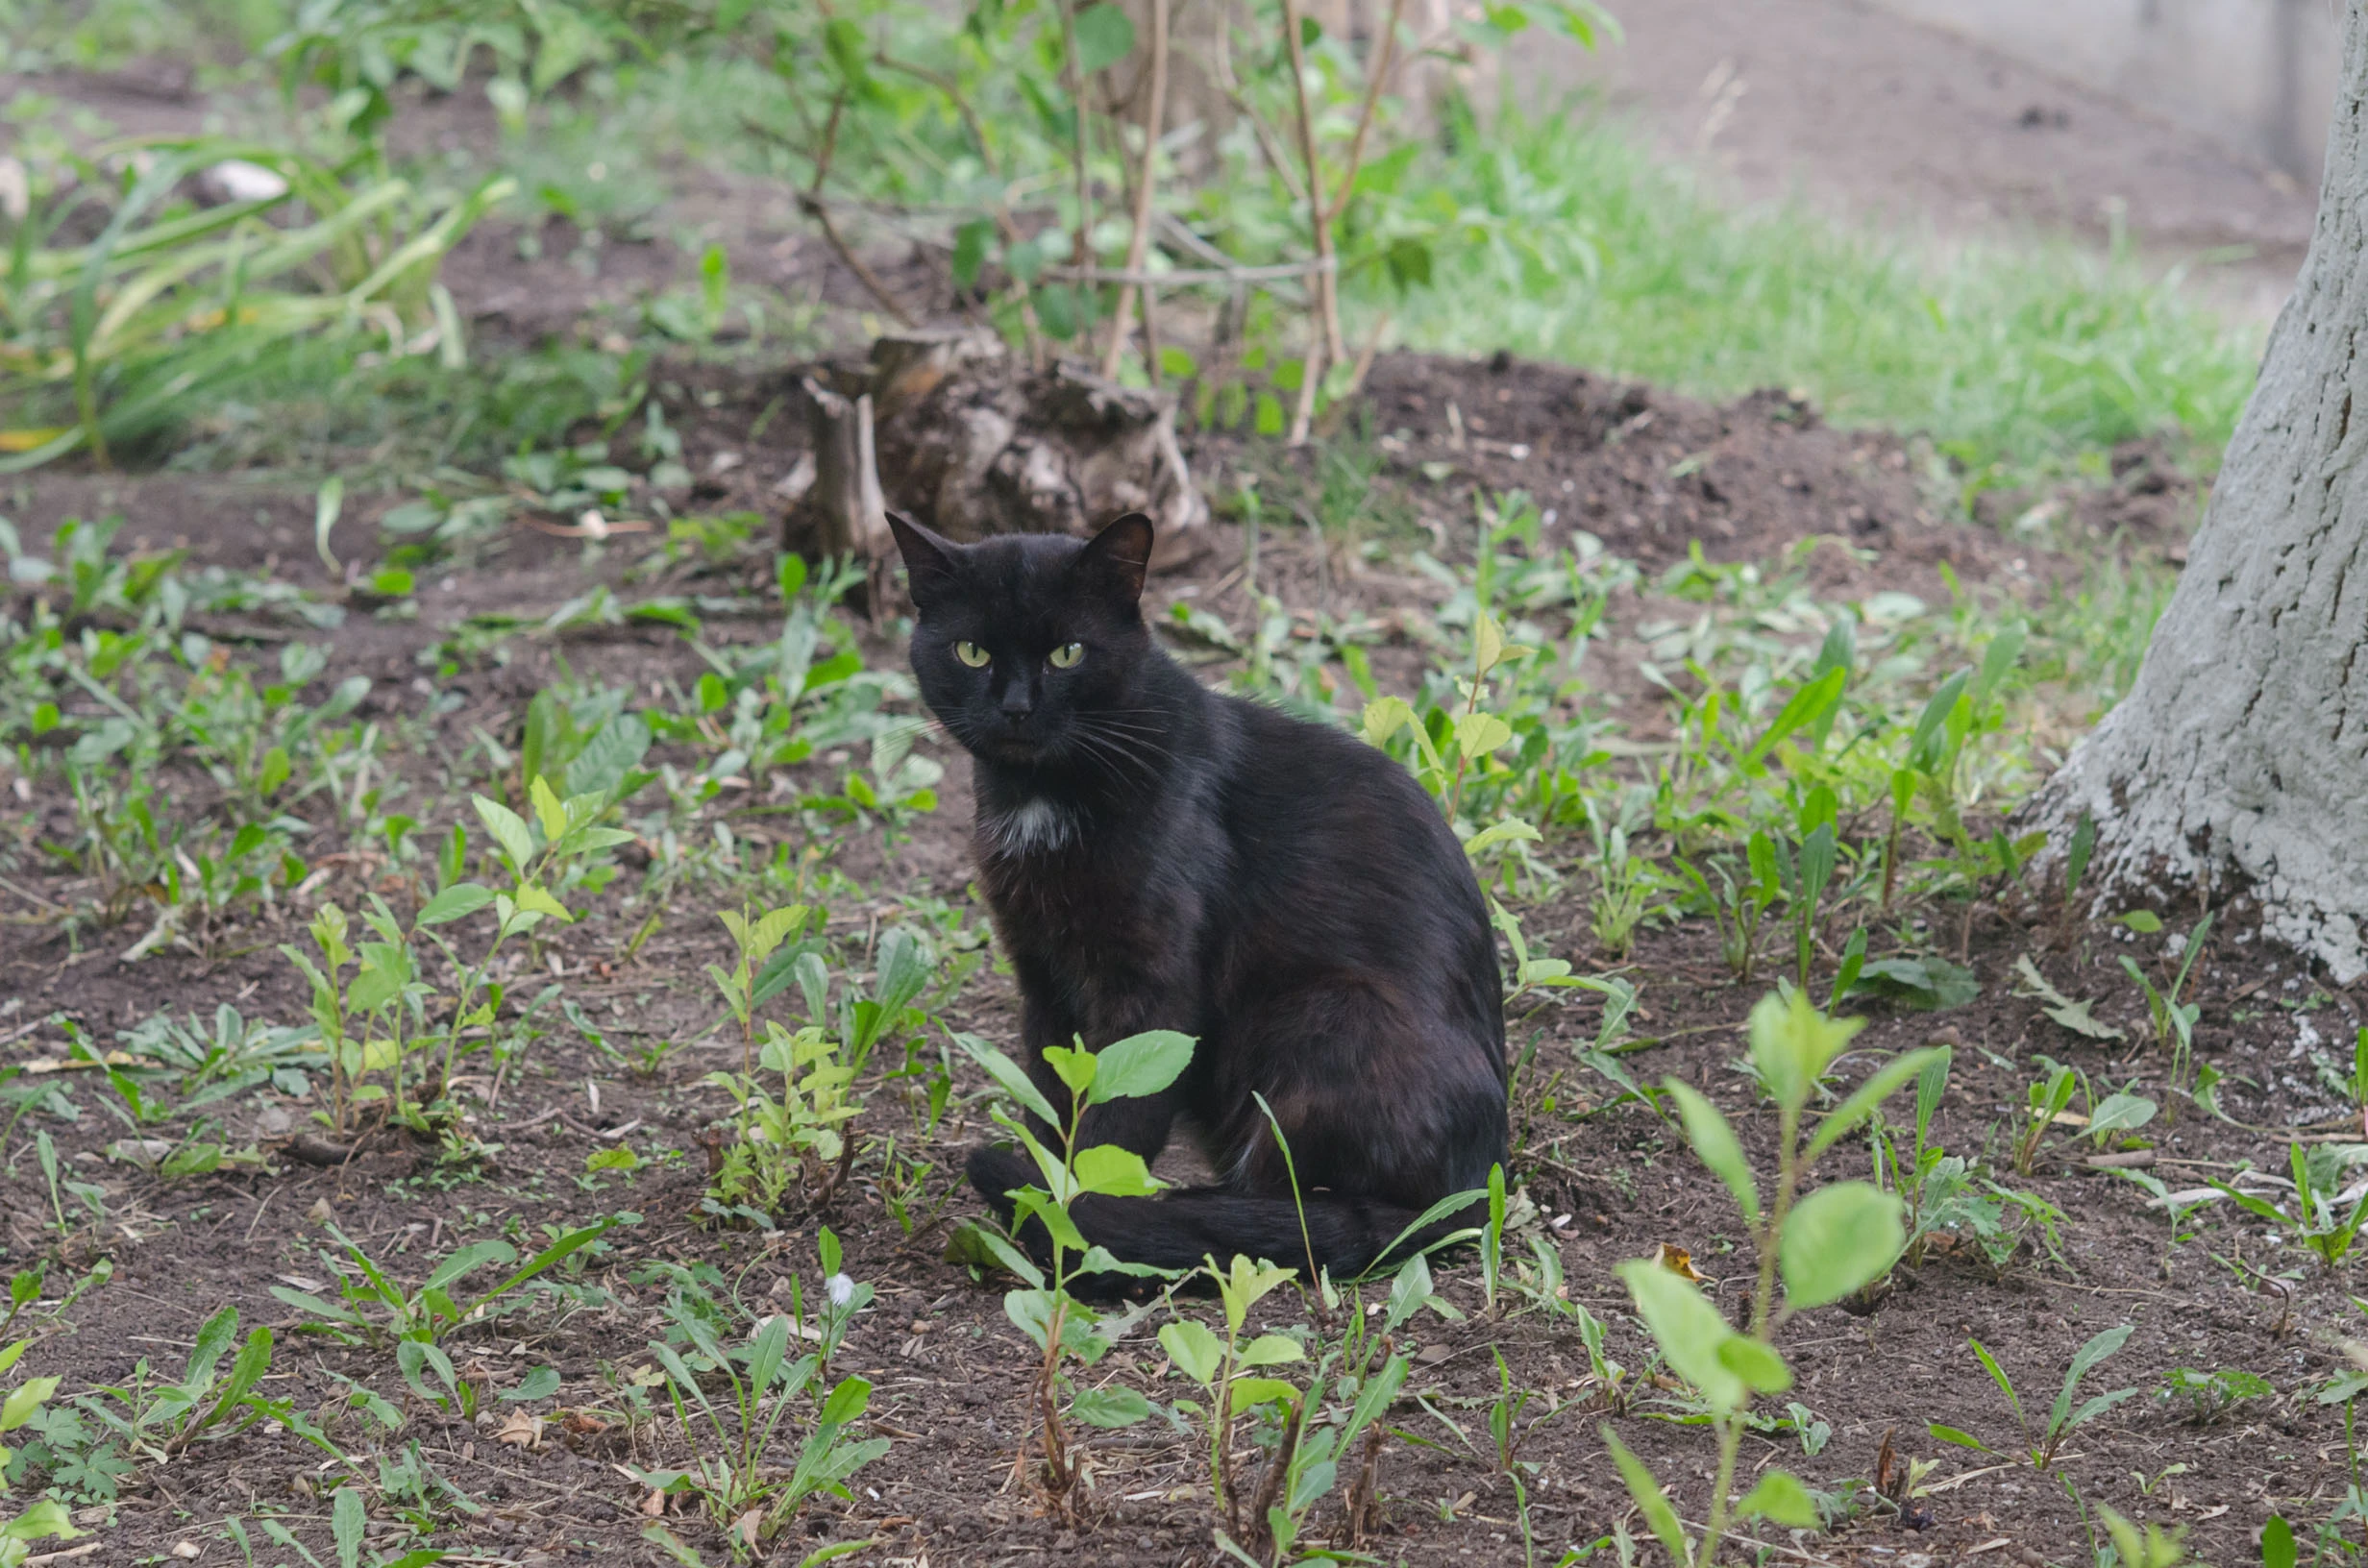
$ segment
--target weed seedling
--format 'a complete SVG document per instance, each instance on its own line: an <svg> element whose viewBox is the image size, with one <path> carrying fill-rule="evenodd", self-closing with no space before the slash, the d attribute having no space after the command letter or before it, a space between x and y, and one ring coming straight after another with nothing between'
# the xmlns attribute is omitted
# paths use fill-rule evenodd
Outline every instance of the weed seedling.
<svg viewBox="0 0 2368 1568"><path fill-rule="evenodd" d="M2033 1437L2021 1402L2008 1374L1994 1357L1979 1340L1968 1340L1975 1357L2004 1393L2030 1443L2026 1456L2036 1468L2051 1469L2063 1440L2074 1431L2139 1392L2134 1386L2094 1396L2075 1409L2072 1402L2083 1380L2095 1365L2123 1347L2134 1330L2125 1324L2094 1335L2076 1352L2044 1427ZM1986 1452L1995 1452L1963 1430L1932 1422L1929 1427L1932 1435L1943 1441Z"/></svg>
<svg viewBox="0 0 2368 1568"><path fill-rule="evenodd" d="M2295 1191L2290 1207L2282 1209L2258 1194L2244 1191L2215 1177L2208 1183L2247 1212L2298 1235L2306 1248L2320 1259L2323 1265L2331 1271L2348 1256L2368 1214L2368 1189L2364 1189L2346 1213L2340 1210L2338 1188L2346 1167L2341 1151L2331 1145L2289 1144L2289 1165Z"/></svg>
<svg viewBox="0 0 2368 1568"><path fill-rule="evenodd" d="M131 1451L158 1461L172 1459L212 1428L227 1427L218 1436L234 1436L263 1418L251 1395L271 1361L274 1340L269 1327L254 1328L225 1374L219 1371L221 1360L237 1341L238 1312L227 1305L202 1324L179 1383L150 1385L146 1360L136 1365L131 1386L99 1386L76 1402L121 1436Z"/></svg>
<svg viewBox="0 0 2368 1568"><path fill-rule="evenodd" d="M2169 1044L2173 1050L2169 1086L2175 1090L2185 1090L2188 1081L2193 1031L2200 1015L2200 1005L2178 1000L2205 948L2215 917L2208 914L2187 935L2179 968L2167 990L2158 990L2137 963L2126 954L2119 959L2124 970L2141 989L2148 1002L2150 1034L2157 1042Z"/></svg>
<svg viewBox="0 0 2368 1568"><path fill-rule="evenodd" d="M2158 1393L2163 1404L2180 1411L2186 1423L2199 1426L2215 1424L2244 1401L2267 1397L2274 1391L2267 1380L2246 1371L2225 1368L2207 1373L2181 1367L2167 1375Z"/></svg>
<svg viewBox="0 0 2368 1568"><path fill-rule="evenodd" d="M1068 1090L1070 1113L1064 1117L1017 1064L976 1037L957 1035L957 1041L1021 1107L1060 1140L1061 1152L1050 1150L1031 1126L997 1110L997 1120L1019 1137L1046 1182L1010 1191L1016 1231L1040 1227L1047 1244L1048 1269L997 1237L973 1229L999 1262L1027 1283L1005 1295L1005 1314L1035 1342L1041 1357L1030 1394L1041 1483L1055 1511L1073 1517L1080 1458L1069 1434L1068 1415L1109 1429L1132 1426L1151 1413L1144 1396L1125 1388L1077 1389L1071 1384L1068 1364L1092 1365L1103 1357L1135 1317L1103 1318L1073 1296L1072 1286L1082 1274L1158 1276L1161 1271L1120 1262L1099 1246L1089 1246L1070 1213L1083 1196L1144 1197L1161 1188L1139 1155L1116 1145L1077 1146L1083 1119L1090 1107L1121 1098L1156 1094L1172 1084L1189 1063L1195 1041L1173 1031L1149 1031L1093 1050L1051 1046L1044 1058Z"/></svg>
<svg viewBox="0 0 2368 1568"><path fill-rule="evenodd" d="M1603 1433L1634 1501L1674 1562L1713 1562L1733 1517L1759 1517L1791 1528L1816 1528L1820 1514L1807 1488L1788 1472L1767 1468L1740 1503L1729 1502L1735 1467L1754 1397L1786 1393L1793 1379L1772 1340L1781 1322L1799 1311L1841 1300L1882 1276L1900 1256L1906 1241L1900 1199L1866 1183L1841 1180L1800 1197L1799 1184L1821 1153L1870 1118L1888 1096L1926 1069L1937 1053L1915 1050L1886 1064L1804 1137L1803 1119L1820 1081L1860 1026L1857 1020L1831 1021L1796 991L1764 998L1750 1016L1751 1066L1779 1111L1776 1184L1772 1198L1764 1203L1760 1185L1726 1116L1693 1088L1673 1077L1665 1081L1695 1154L1733 1194L1760 1262L1745 1332L1739 1332L1693 1285L1655 1259L1618 1265L1638 1311L1672 1371L1693 1385L1719 1436L1719 1458L1707 1521L1698 1537L1691 1536L1650 1469L1605 1426Z"/></svg>

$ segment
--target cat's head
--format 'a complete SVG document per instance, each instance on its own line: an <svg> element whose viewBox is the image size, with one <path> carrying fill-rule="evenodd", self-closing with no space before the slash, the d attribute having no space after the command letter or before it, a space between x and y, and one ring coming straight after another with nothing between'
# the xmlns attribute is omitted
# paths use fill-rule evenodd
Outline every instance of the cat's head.
<svg viewBox="0 0 2368 1568"><path fill-rule="evenodd" d="M992 762L1024 768L1081 769L1108 750L1124 711L1137 705L1138 678L1146 662L1160 659L1141 616L1140 600L1154 536L1151 522L1139 512L1119 518L1087 542L1058 535L1010 534L961 546L891 512L891 526L906 565L917 616L910 657L922 697L951 734L974 754Z"/></svg>

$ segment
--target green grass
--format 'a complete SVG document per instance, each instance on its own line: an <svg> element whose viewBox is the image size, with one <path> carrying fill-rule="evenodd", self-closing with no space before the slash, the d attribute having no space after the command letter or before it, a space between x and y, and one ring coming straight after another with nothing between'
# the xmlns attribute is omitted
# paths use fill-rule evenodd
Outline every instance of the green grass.
<svg viewBox="0 0 2368 1568"><path fill-rule="evenodd" d="M2060 471L2126 438L2168 435L2198 467L2214 467L2252 384L2260 345L2124 255L2107 258L2063 243L1953 248L1945 253L1824 219L1795 207L1735 213L1708 198L1687 172L1654 159L1628 131L1576 111L1530 121L1515 111L1422 171L1432 203L1489 213L1505 237L1439 254L1434 286L1394 303L1398 332L1407 346L1449 352L1515 345L1524 353L1716 397L1771 384L1806 389L1835 421L1925 430L1975 473L1995 464L2009 474Z"/></svg>

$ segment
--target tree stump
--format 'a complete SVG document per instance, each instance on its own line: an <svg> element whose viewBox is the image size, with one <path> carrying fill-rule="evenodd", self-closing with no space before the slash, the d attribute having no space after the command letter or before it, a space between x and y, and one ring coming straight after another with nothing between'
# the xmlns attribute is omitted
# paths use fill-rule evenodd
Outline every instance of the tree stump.
<svg viewBox="0 0 2368 1568"><path fill-rule="evenodd" d="M1002 533L1055 532L1083 537L1129 510L1148 513L1157 528L1153 567L1162 570L1195 559L1206 550L1208 507L1193 485L1176 435L1174 401L1162 392L1122 386L1072 362L1033 371L1008 354L998 337L975 332L910 332L878 339L865 368L841 371L834 388L810 376L804 382L816 453L816 481L783 530L786 547L829 552L851 546L873 560L893 553L880 505L893 505L954 540L969 542ZM869 437L873 498L833 462L861 461Z"/></svg>
<svg viewBox="0 0 2368 1568"><path fill-rule="evenodd" d="M823 555L877 559L893 548L877 470L873 399L867 392L849 399L808 378L801 382L808 402L815 478L803 500L802 510L813 548Z"/></svg>

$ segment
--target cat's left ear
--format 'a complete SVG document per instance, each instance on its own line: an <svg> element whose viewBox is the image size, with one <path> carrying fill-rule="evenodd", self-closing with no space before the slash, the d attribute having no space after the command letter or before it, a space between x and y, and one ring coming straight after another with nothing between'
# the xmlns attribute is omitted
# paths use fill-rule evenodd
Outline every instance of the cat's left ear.
<svg viewBox="0 0 2368 1568"><path fill-rule="evenodd" d="M1077 558L1076 569L1082 578L1101 593L1131 605L1140 601L1152 549L1153 524L1146 514L1133 511L1112 522L1089 541Z"/></svg>
<svg viewBox="0 0 2368 1568"><path fill-rule="evenodd" d="M960 548L907 516L892 509L885 514L907 569L910 589L917 608L925 608L950 593L957 575L954 552Z"/></svg>

